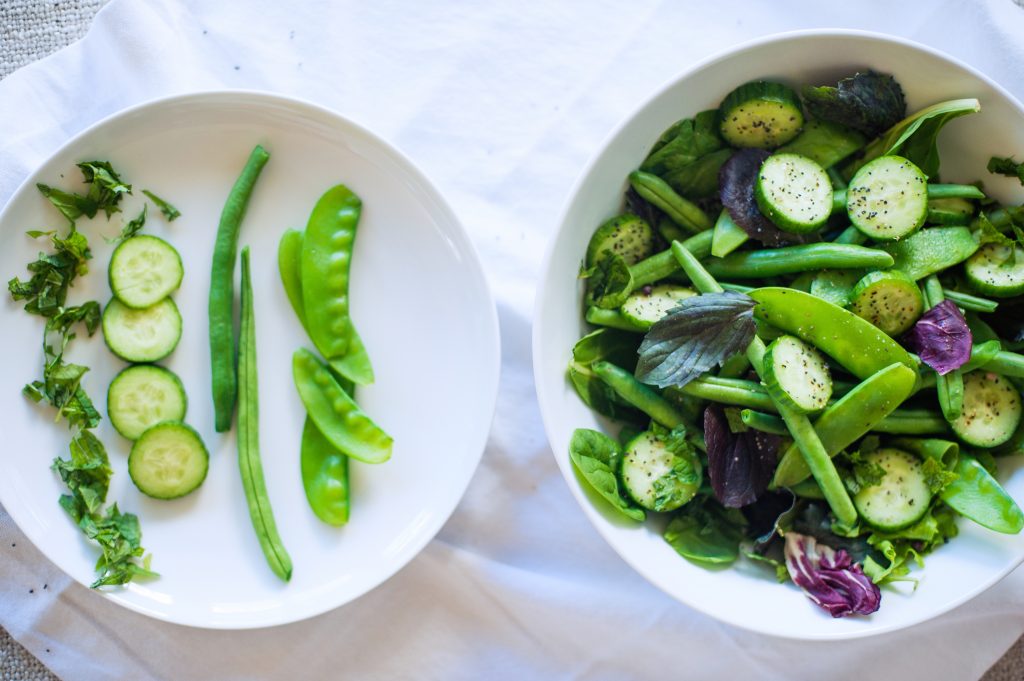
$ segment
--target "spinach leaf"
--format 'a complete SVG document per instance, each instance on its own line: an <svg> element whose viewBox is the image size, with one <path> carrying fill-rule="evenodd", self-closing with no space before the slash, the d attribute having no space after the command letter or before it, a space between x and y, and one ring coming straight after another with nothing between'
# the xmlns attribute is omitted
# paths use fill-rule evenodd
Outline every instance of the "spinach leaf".
<svg viewBox="0 0 1024 681"><path fill-rule="evenodd" d="M1009 177L1016 177L1024 186L1024 162L1016 163L1010 158L991 157L987 165L987 170L991 173L1003 175Z"/></svg>
<svg viewBox="0 0 1024 681"><path fill-rule="evenodd" d="M700 565L729 565L738 558L746 524L744 517L738 510L725 508L712 499L699 497L686 505L674 515L663 533L663 538L683 557Z"/></svg>
<svg viewBox="0 0 1024 681"><path fill-rule="evenodd" d="M156 205L168 222L172 221L181 216L180 211L174 206L168 202L147 189L145 189L141 192L152 201Z"/></svg>
<svg viewBox="0 0 1024 681"><path fill-rule="evenodd" d="M642 164L640 170L658 175L684 197L692 199L708 198L717 192L719 168L731 155L719 133L716 110L700 112L694 119L683 119L668 129Z"/></svg>
<svg viewBox="0 0 1024 681"><path fill-rule="evenodd" d="M682 386L734 355L744 351L753 339L755 332L753 310L755 303L748 295L732 292L699 295L683 300L648 331L640 347L636 374L640 381L663 388L670 385Z"/></svg>
<svg viewBox="0 0 1024 681"><path fill-rule="evenodd" d="M587 429L575 429L570 442L570 458L576 468L593 489L623 515L635 521L642 522L646 516L645 512L627 499L620 490L615 471L619 464L622 455L617 442L599 432Z"/></svg>
<svg viewBox="0 0 1024 681"><path fill-rule="evenodd" d="M905 115L906 103L902 89L895 79L890 75L867 71L839 81L836 86L805 86L802 93L807 110L816 118L841 124L873 137L897 123Z"/></svg>
<svg viewBox="0 0 1024 681"><path fill-rule="evenodd" d="M647 417L623 399L591 370L591 364L600 361L608 361L630 371L634 370L637 359L637 350L640 340L638 334L603 327L583 337L573 348L573 358L568 367L569 378L583 402L599 413L610 418L637 424L646 423Z"/></svg>

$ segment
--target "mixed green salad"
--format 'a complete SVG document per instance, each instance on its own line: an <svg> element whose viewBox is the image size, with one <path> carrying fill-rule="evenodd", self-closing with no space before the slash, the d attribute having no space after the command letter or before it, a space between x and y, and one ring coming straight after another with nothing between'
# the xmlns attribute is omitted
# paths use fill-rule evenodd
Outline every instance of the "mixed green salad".
<svg viewBox="0 0 1024 681"><path fill-rule="evenodd" d="M909 579L912 565L956 535L961 516L998 533L1020 533L1024 513L996 480L996 458L1024 450L1021 392L1024 380L1024 237L1024 206L998 205L981 184L941 184L937 139L946 122L980 110L977 99L946 100L907 116L903 90L892 76L868 71L827 86L804 86L799 93L782 83L758 81L737 86L715 109L681 120L664 132L630 177L623 212L597 227L583 263L585 319L596 328L574 346L568 376L584 403L619 426L617 439L590 429L576 429L569 447L574 467L602 501L633 522L656 515L666 541L683 557L701 566L726 566L744 557L793 582L832 616L865 615L879 609L882 584ZM993 157L987 170L1024 180L1024 163Z"/></svg>

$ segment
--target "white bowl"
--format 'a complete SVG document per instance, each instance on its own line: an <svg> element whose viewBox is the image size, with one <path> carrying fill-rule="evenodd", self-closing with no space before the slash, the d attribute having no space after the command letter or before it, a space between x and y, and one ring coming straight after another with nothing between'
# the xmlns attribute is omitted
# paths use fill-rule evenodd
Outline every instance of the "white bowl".
<svg viewBox="0 0 1024 681"><path fill-rule="evenodd" d="M866 68L893 74L904 88L909 112L948 98L978 97L982 112L951 122L941 133L942 179L946 182L983 180L988 191L1002 201L1024 202L1024 192L1016 181L990 175L984 170L989 156L1024 153L1024 108L1005 90L965 64L929 48L895 37L843 30L813 30L773 36L744 45L700 63L661 89L615 131L586 168L567 202L558 232L549 248L537 300L533 340L535 380L546 430L556 461L582 509L613 548L646 579L685 604L728 623L767 634L801 639L842 639L878 634L919 623L961 604L998 581L1024 559L1024 536L1004 536L961 521L961 536L927 558L926 568L913 574L921 582L915 593L884 588L881 609L874 615L833 620L790 583L780 587L770 573L741 560L732 570L708 571L683 560L662 540L657 519L639 527L619 520L603 504L594 502L572 469L567 446L574 428L604 428L609 424L583 405L565 376L573 344L590 329L582 318L583 287L576 277L587 243L597 225L620 211L628 173L637 167L662 132L673 122L719 104L725 94L741 83L762 78L795 84L824 84ZM1024 471L1010 461L1001 478L1009 491L1024 503Z"/></svg>

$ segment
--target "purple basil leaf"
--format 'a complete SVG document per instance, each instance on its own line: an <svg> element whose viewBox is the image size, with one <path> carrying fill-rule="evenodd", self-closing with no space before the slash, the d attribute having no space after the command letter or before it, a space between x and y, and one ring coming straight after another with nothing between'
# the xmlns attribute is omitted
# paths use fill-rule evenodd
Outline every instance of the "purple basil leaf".
<svg viewBox="0 0 1024 681"><path fill-rule="evenodd" d="M782 525L787 526L796 506L796 496L787 489L783 488L776 491L766 492L760 496L756 502L743 508L742 512L748 523L747 536L753 540L754 550L760 552L777 534L778 528Z"/></svg>
<svg viewBox="0 0 1024 681"><path fill-rule="evenodd" d="M731 356L744 351L753 339L755 332L753 314L754 302L748 295L732 292L706 294L684 299L651 327L640 346L636 375L639 381L662 388L671 385L683 386Z"/></svg>
<svg viewBox="0 0 1024 681"><path fill-rule="evenodd" d="M739 508L752 504L765 492L777 465L777 456L781 437L753 430L735 434L730 431L723 409L717 405L711 405L704 410L704 431L708 460L708 474L716 499L726 507Z"/></svg>
<svg viewBox="0 0 1024 681"><path fill-rule="evenodd" d="M784 232L761 213L755 198L755 182L761 166L770 153L764 150L747 147L736 152L721 166L719 173L720 200L735 223L739 226L752 238L768 246L776 247L792 243L802 243L807 239L798 235Z"/></svg>
<svg viewBox="0 0 1024 681"><path fill-rule="evenodd" d="M952 300L946 300L927 311L904 338L905 343L920 356L923 362L932 368L940 375L945 375L962 366L970 357L973 340L971 332L963 315Z"/></svg>
<svg viewBox="0 0 1024 681"><path fill-rule="evenodd" d="M785 536L785 552L787 569L794 583L801 588L812 601L837 618L857 614L868 615L879 609L881 596L880 589L863 572L861 566L853 563L848 553L841 549L837 551L823 544L819 544L813 537L788 531Z"/></svg>

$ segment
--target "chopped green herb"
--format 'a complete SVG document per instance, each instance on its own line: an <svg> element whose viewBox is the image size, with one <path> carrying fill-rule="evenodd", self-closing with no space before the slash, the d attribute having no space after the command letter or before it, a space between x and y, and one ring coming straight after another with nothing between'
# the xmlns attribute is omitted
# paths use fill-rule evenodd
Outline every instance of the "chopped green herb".
<svg viewBox="0 0 1024 681"><path fill-rule="evenodd" d="M1008 177L1017 178L1024 186L1024 162L1017 163L1011 158L991 157L987 165L987 170L991 173L1003 175Z"/></svg>
<svg viewBox="0 0 1024 681"><path fill-rule="evenodd" d="M172 221L181 215L180 211L176 207L147 189L145 189L141 192L150 199L154 203L169 222Z"/></svg>
<svg viewBox="0 0 1024 681"><path fill-rule="evenodd" d="M142 230L145 224L147 216L147 207L144 205L139 215L124 226L119 236L113 239L107 239L108 243L116 244L135 236L138 232Z"/></svg>

